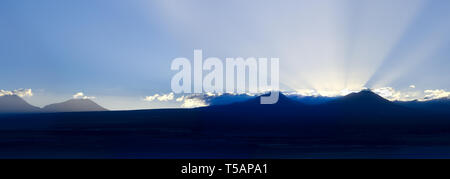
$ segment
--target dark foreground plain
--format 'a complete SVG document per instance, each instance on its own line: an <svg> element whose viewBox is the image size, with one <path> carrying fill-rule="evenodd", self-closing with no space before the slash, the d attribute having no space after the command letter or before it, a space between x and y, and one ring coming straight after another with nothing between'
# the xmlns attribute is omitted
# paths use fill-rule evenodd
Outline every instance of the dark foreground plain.
<svg viewBox="0 0 450 179"><path fill-rule="evenodd" d="M235 104L192 109L170 109L126 111L82 112L54 113L0 114L0 158L231 158L235 159L240 158L450 158L450 110L448 103L395 103L388 101L369 91L356 93L319 105L307 105L281 95L278 103L274 105L259 105L259 98Z"/></svg>

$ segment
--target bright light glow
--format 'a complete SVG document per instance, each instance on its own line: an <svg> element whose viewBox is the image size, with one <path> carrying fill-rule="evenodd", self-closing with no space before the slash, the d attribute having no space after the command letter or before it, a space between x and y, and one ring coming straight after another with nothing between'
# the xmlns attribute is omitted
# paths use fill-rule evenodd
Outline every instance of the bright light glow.
<svg viewBox="0 0 450 179"><path fill-rule="evenodd" d="M281 3L277 1L266 1L262 4L257 1L230 1L226 3L222 3L203 1L201 6L191 6L190 2L182 3L173 3L169 1L163 1L160 5L163 9L171 29L197 46L211 49L207 51L216 54L238 54L242 56L250 56L270 54L277 54L280 58L280 82L294 90L311 89L319 95L330 96L344 95L364 88L383 63L387 59L416 18L424 5L424 0L399 0L395 1L385 0L374 1L368 0L355 0L337 1L333 0L313 1L289 1ZM434 47L416 53L428 54ZM219 15L227 12L227 19ZM273 9L284 10L274 12Z"/></svg>

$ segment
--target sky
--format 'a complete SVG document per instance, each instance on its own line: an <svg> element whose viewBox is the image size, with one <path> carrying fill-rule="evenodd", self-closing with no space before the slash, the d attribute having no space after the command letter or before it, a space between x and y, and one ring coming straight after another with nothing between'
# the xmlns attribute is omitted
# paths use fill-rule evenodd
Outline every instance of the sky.
<svg viewBox="0 0 450 179"><path fill-rule="evenodd" d="M176 72L170 69L171 61L179 56L193 60L193 49L203 49L203 57L216 57L223 59L230 57L280 57L280 89L302 95L314 95L333 96L368 88L391 100L429 99L450 96L450 70L450 1L440 0L289 0L212 0L126 0L1 0L0 8L0 94L19 94L30 103L39 107L77 97L92 99L108 109L139 109L200 106L207 105L203 99L181 94L171 94L171 79ZM200 94L210 98L213 94Z"/></svg>

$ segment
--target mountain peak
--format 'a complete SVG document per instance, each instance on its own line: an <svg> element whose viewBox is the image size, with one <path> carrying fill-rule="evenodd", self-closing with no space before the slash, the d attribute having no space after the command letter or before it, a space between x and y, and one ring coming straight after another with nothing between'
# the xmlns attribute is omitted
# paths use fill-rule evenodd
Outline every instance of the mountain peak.
<svg viewBox="0 0 450 179"><path fill-rule="evenodd" d="M289 103L295 102L294 101L290 99L285 95L283 93L279 92L278 100L276 104L280 104ZM271 92L264 94L257 98L259 100L261 99L259 98L266 96L270 96L271 94Z"/></svg>
<svg viewBox="0 0 450 179"><path fill-rule="evenodd" d="M0 96L0 113L22 113L35 112L39 112L40 110L40 108L33 106L28 103L23 99L20 97L16 95L3 95L5 96Z"/></svg>
<svg viewBox="0 0 450 179"><path fill-rule="evenodd" d="M78 112L97 111L106 111L108 110L104 108L99 105L93 101L89 99L71 99L64 102L60 103L51 104L44 107L43 110L47 112Z"/></svg>
<svg viewBox="0 0 450 179"><path fill-rule="evenodd" d="M359 92L355 93L348 94L348 95L341 98L347 101L355 101L369 103L375 103L373 102L382 103L389 103L390 101L384 98L379 95L368 89L367 90L363 90Z"/></svg>
<svg viewBox="0 0 450 179"><path fill-rule="evenodd" d="M370 90L363 90L355 93L348 94L347 96L340 97L328 104L341 110L344 109L351 111L352 113L371 112L382 113L392 109L398 109L399 106L388 100L382 97Z"/></svg>

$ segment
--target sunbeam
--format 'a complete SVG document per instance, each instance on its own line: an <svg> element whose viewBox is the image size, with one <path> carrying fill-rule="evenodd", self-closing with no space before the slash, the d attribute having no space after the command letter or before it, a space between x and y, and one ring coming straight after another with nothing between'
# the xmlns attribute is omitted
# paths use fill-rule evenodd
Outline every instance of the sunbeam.
<svg viewBox="0 0 450 179"><path fill-rule="evenodd" d="M208 52L222 56L231 56L235 54L253 56L263 55L276 56L281 59L280 82L295 90L312 89L323 95L337 95L345 91L351 91L363 89L367 83L391 53L420 11L424 0L392 1L356 1L352 0L342 1L326 0L328 1L284 1L280 3L273 1L268 1L263 7L254 1L232 1L220 7L207 1L203 1L201 6L192 6L187 3L172 4L167 2L160 4L171 19L168 23L174 31L184 34L180 38L185 38L192 42L190 47L205 47ZM190 24L189 29L179 24Z"/></svg>

